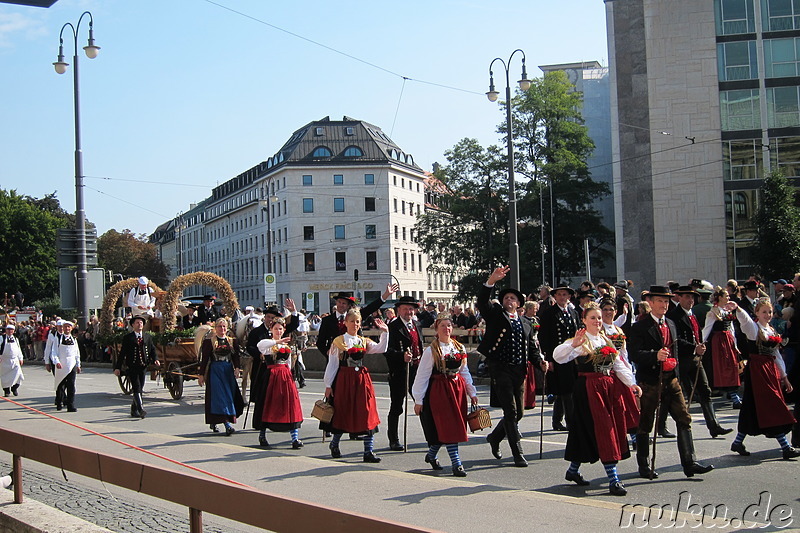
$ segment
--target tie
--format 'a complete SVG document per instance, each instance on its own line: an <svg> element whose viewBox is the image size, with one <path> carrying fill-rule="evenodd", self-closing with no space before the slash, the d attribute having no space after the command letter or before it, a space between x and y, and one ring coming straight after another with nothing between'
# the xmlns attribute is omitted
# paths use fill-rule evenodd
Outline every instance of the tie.
<svg viewBox="0 0 800 533"><path fill-rule="evenodd" d="M693 334L694 336L695 342L700 343L701 341L700 334L699 325L695 316L692 313L689 317L692 327Z"/></svg>
<svg viewBox="0 0 800 533"><path fill-rule="evenodd" d="M412 347L411 345L412 353L412 358L416 360L420 355L420 349L419 344L420 344L418 332L417 331L413 324L409 324L409 332L411 339Z"/></svg>
<svg viewBox="0 0 800 533"><path fill-rule="evenodd" d="M662 317L659 321L659 327L661 335L665 348L669 348L671 344L671 337L669 329L665 322L665 321Z"/></svg>
<svg viewBox="0 0 800 533"><path fill-rule="evenodd" d="M339 334L344 334L347 330L345 322L343 316L339 316L338 323Z"/></svg>

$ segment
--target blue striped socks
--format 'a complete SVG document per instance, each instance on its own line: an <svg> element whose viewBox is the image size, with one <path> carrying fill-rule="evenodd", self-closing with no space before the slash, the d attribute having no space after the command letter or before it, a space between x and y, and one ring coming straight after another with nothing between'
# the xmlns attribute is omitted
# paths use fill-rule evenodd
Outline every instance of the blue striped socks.
<svg viewBox="0 0 800 533"><path fill-rule="evenodd" d="M453 467L460 466L462 464L459 455L459 451L458 444L447 444L446 447L448 453Z"/></svg>
<svg viewBox="0 0 800 533"><path fill-rule="evenodd" d="M620 481L617 472L617 462L611 463L603 463L604 468L609 479L610 483L614 483Z"/></svg>
<svg viewBox="0 0 800 533"><path fill-rule="evenodd" d="M366 435L363 442L364 444L364 453L368 453L373 452L374 448L374 435Z"/></svg>

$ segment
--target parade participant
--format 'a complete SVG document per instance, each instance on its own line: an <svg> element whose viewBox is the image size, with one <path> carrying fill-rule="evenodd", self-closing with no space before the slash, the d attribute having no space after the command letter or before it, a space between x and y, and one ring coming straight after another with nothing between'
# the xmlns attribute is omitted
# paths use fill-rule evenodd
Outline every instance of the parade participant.
<svg viewBox="0 0 800 533"><path fill-rule="evenodd" d="M43 360L47 371L49 372L54 369L51 356L53 351L54 346L57 346L60 341L63 334L63 325L64 321L62 319L58 319L53 324L48 334L48 335L43 352Z"/></svg>
<svg viewBox="0 0 800 533"><path fill-rule="evenodd" d="M575 295L575 291L568 286L557 287L550 292L556 303L543 311L540 316L540 326L539 339L542 351L548 361L553 361L552 356L554 348L573 336L581 323L578 313L570 303L570 298ZM563 365L554 362L552 372L546 376L548 393L555 396L555 401L552 418L552 427L554 431L566 431L572 412L572 394L576 373L574 363L570 362ZM562 423L566 419L567 427Z"/></svg>
<svg viewBox="0 0 800 533"><path fill-rule="evenodd" d="M733 321L735 317L735 313L729 309L729 294L727 290L717 286L713 294L713 305L706 317L705 326L703 330L703 339L709 344L711 351L712 370L711 375L714 389L719 389L728 392L733 403L733 409L740 409L742 404L738 391L740 386L739 361L740 352L737 346Z"/></svg>
<svg viewBox="0 0 800 533"><path fill-rule="evenodd" d="M223 316L214 305L215 297L211 295L203 295L203 305L198 309L197 314L193 322L193 326L198 326L203 324L216 323L217 320Z"/></svg>
<svg viewBox="0 0 800 533"><path fill-rule="evenodd" d="M628 358L626 336L621 327L625 320L625 314L621 315L615 319L616 313L616 301L609 297L601 300L599 305L602 319L602 332L605 337L610 340L619 353L619 358L633 375L633 368ZM625 424L634 441L635 448L635 431L639 423L639 405L630 387L623 385L622 381L616 379L615 383L618 389L618 393L622 398L625 410Z"/></svg>
<svg viewBox="0 0 800 533"><path fill-rule="evenodd" d="M154 309L156 301L153 295L154 290L149 287L149 279L143 275L138 278L138 285L134 287L129 291L127 299L127 306L130 307L132 317L139 316L152 317L154 313Z"/></svg>
<svg viewBox="0 0 800 533"><path fill-rule="evenodd" d="M2 386L4 396L7 397L11 394L18 397L18 389L24 378L21 367L24 363L24 357L18 341L14 335L16 326L10 323L5 326L5 334L0 342L0 386Z"/></svg>
<svg viewBox="0 0 800 533"><path fill-rule="evenodd" d="M617 305L617 318L627 311L627 318L624 324L619 325L625 333L627 335L628 335L633 322L634 315L633 311L634 307L634 302L629 293L629 289L633 286L633 282L628 280L620 280L613 285L615 292L615 301Z"/></svg>
<svg viewBox="0 0 800 533"><path fill-rule="evenodd" d="M583 314L584 329L577 330L575 337L554 348L553 359L560 364L575 360L578 374L573 395L574 409L564 457L571 463L564 478L581 486L589 485L579 471L581 463L601 461L609 479L609 491L612 495L623 496L628 493L617 475L617 462L631 456L628 448L625 403L616 382L621 382L632 394L641 395L641 389L636 385L630 368L625 364L624 347L617 349L611 340L602 333L602 316L598 304L591 302L586 304Z"/></svg>
<svg viewBox="0 0 800 533"><path fill-rule="evenodd" d="M666 409L676 423L678 433L677 445L684 473L688 478L711 471L714 467L696 462L691 429L691 417L687 409L677 374L678 339L675 325L670 319L665 317L672 295L668 288L661 286L652 286L644 294L652 310L632 326L628 340L628 349L630 360L636 367L637 384L643 389L640 399L640 421L636 438L639 475L645 478L656 478L658 473L652 471L649 461L649 438L658 410Z"/></svg>
<svg viewBox="0 0 800 533"><path fill-rule="evenodd" d="M744 292L743 296L738 304L741 309L747 312L751 319L756 320L755 313L755 307L758 302L759 296L759 286L757 281L753 280L749 280L744 283L742 287Z"/></svg>
<svg viewBox="0 0 800 533"><path fill-rule="evenodd" d="M730 311L735 311L740 322L742 331L748 340L746 352L748 361L743 374L744 380L744 388L742 405L739 415L737 435L731 446L731 450L745 456L750 455L742 442L747 435L763 435L769 438L775 438L781 447L783 459L790 459L800 456L800 450L791 446L786 436L796 421L786 405L781 390L791 393L793 389L786 374L784 362L779 350L782 339L770 324L773 309L768 297L757 301L754 307L757 322L753 321L745 310L732 301L725 307Z"/></svg>
<svg viewBox="0 0 800 533"><path fill-rule="evenodd" d="M524 388L527 360L541 366L545 372L548 364L542 360L537 345L533 339L533 331L529 323L521 319L518 311L524 301L523 295L517 289L509 288L501 290L498 295L499 304L490 302L491 294L496 283L505 278L510 270L508 266L500 266L490 274L485 284L480 287L477 297L477 307L486 324L485 334L477 350L486 357L491 380L490 403L493 407L501 407L503 411L503 419L486 438L491 448L492 455L498 459L503 458L498 445L507 437L516 467L528 467L520 442L521 437L518 427L518 421L523 417L524 403Z"/></svg>
<svg viewBox="0 0 800 533"><path fill-rule="evenodd" d="M303 420L303 415L298 392L293 379L291 368L291 349L289 345L291 337L285 334L285 320L279 317L272 320L271 333L271 338L262 340L258 342L261 363L266 366L266 370L269 374L268 384L263 391L263 411L255 411L254 418L260 418L261 428L259 434L259 444L263 447L269 447L266 435L266 429L277 432L290 432L293 449L303 448L303 443L299 439L299 429Z"/></svg>
<svg viewBox="0 0 800 533"><path fill-rule="evenodd" d="M443 469L436 458L441 445L445 446L450 457L453 475L457 477L465 477L466 473L460 460L458 447L459 443L467 441L466 399L469 397L473 406L477 406L478 398L467 364L467 354L464 346L452 337L453 324L449 315L443 313L434 323L436 337L423 353L412 387L413 395L415 400L414 411L420 418L428 448L424 461L435 470Z"/></svg>
<svg viewBox="0 0 800 533"><path fill-rule="evenodd" d="M120 353L114 364L114 375L119 376L124 373L128 378L131 385L132 396L131 417L145 418L146 412L143 408L143 400L142 396L147 368L150 365L160 366L160 362L157 357L156 347L150 334L144 331L145 319L141 314L131 318L131 326L133 331L125 335L121 342ZM177 379L182 379L182 376L173 376Z"/></svg>
<svg viewBox="0 0 800 533"><path fill-rule="evenodd" d="M678 298L678 306L665 315L675 323L677 336L679 376L682 390L686 392L688 396L700 404L707 427L712 438L732 432L732 428L723 428L719 423L716 416L711 398L711 390L709 386L708 379L702 363L702 358L706 351L706 346L703 342L698 320L694 315L692 309L695 303L696 290L689 286L680 286L675 292Z"/></svg>
<svg viewBox="0 0 800 533"><path fill-rule="evenodd" d="M420 360L423 352L422 333L420 328L414 319L414 314L419 305L415 299L409 296L403 296L395 304L398 318L389 324L389 340L385 355L389 371L388 375L391 403L387 421L387 433L390 451L404 451L404 445L399 442L398 426L400 417L403 413L405 401L415 378Z"/></svg>
<svg viewBox="0 0 800 533"><path fill-rule="evenodd" d="M375 319L375 326L382 331L379 343L358 335L361 324L361 314L357 309L347 310L345 321L346 332L336 337L331 344L328 354L328 362L324 377L325 395L334 407L334 414L330 424L321 424L322 428L328 430L334 435L329 446L332 458L341 458L339 445L342 434L346 432L352 435L365 435L364 444L363 463L378 463L381 459L374 452L374 435L380 422L372 380L368 370L364 365L364 355L368 353L384 353L388 344L388 326L380 319Z"/></svg>
<svg viewBox="0 0 800 533"><path fill-rule="evenodd" d="M277 306L270 306L264 312L262 323L251 331L247 338L246 352L251 356L251 391L248 401L254 403L255 413L262 413L264 409L264 400L270 374L266 364L262 363L261 352L258 348L258 343L263 340L272 338L271 328L274 320L283 316ZM299 321L297 316L295 304L293 299L287 298L284 305L291 315L285 325L284 335L288 337L298 327ZM252 420L252 428L261 431L264 427L259 416L254 416Z"/></svg>
<svg viewBox="0 0 800 533"><path fill-rule="evenodd" d="M63 320L63 333L59 342L53 344L50 357L51 363L55 368L54 372L55 380L55 403L57 410L61 410L63 405L67 407L67 412L76 412L77 410L74 405L76 374L81 373L80 355L77 340L71 335L75 324L71 321Z"/></svg>
<svg viewBox="0 0 800 533"><path fill-rule="evenodd" d="M536 397L537 381L541 383L544 378L544 374L532 363L529 360L526 365L526 376L524 392L524 409L532 409L536 407ZM524 310L521 316L522 320L528 322L532 330L533 341L537 346L537 351L539 348L538 334L540 327L539 320L537 316L538 310L540 305L538 301L527 300L524 304ZM539 374L537 379L537 371Z"/></svg>
<svg viewBox="0 0 800 533"><path fill-rule="evenodd" d="M239 352L238 341L227 333L228 324L226 318L218 318L214 326L214 332L210 337L203 340L201 347L198 382L201 387L205 386L205 421L214 433L219 432L216 424L223 423L225 427L225 432L228 436L236 432L232 425L243 412L244 403L236 380L239 375Z"/></svg>
<svg viewBox="0 0 800 533"><path fill-rule="evenodd" d="M335 301L335 305L333 310L329 315L322 318L317 339L317 346L322 354L326 357L329 352L331 344L336 337L342 334L347 330L344 322L347 311L355 308L356 304L355 298L344 294L338 294L333 297ZM399 291L399 285L395 284L389 284L380 298L359 309L361 316L365 317L370 315L381 308L384 302L390 298L392 294Z"/></svg>

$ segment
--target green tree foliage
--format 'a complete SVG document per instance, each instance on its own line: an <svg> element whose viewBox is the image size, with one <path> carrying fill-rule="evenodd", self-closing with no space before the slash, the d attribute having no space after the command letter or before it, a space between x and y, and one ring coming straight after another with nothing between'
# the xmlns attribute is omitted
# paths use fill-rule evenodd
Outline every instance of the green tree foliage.
<svg viewBox="0 0 800 533"><path fill-rule="evenodd" d="M756 267L764 279L769 280L792 277L794 273L800 271L800 210L797 206L795 190L780 171L773 171L764 179L760 192L759 206L756 216L757 233L754 241Z"/></svg>
<svg viewBox="0 0 800 533"><path fill-rule="evenodd" d="M118 232L112 229L101 235L98 239L98 262L100 267L128 277L136 277L144 275L161 287L165 287L168 283L169 268L158 257L156 245L147 242L147 237L143 234L137 236L128 229Z"/></svg>
<svg viewBox="0 0 800 533"><path fill-rule="evenodd" d="M70 226L67 219L54 213L60 208L54 194L46 197L49 208L43 208L40 200L17 194L15 190L8 191L0 189L0 248L3 254L3 259L0 263L0 291L12 294L18 290L24 292L27 302L32 302L38 299L53 297L58 293L58 273L55 248L56 229Z"/></svg>

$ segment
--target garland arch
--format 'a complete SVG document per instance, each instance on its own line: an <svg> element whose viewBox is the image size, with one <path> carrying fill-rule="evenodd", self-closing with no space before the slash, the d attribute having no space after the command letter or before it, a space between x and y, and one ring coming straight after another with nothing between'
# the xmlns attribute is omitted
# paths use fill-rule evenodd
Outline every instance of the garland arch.
<svg viewBox="0 0 800 533"><path fill-rule="evenodd" d="M219 295L224 301L223 311L229 318L240 307L236 295L227 280L213 273L200 271L182 275L175 278L169 286L163 304L162 312L164 317L164 330L176 329L176 313L178 304L181 299L186 288L195 285L201 285L211 287L216 290Z"/></svg>
<svg viewBox="0 0 800 533"><path fill-rule="evenodd" d="M118 282L109 288L103 302L100 318L100 326L99 333L102 335L107 335L112 333L112 327L114 320L114 313L117 301L125 294L138 285L138 278L130 278ZM157 292L163 290L150 280L148 286Z"/></svg>

